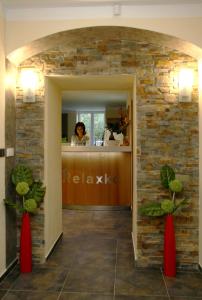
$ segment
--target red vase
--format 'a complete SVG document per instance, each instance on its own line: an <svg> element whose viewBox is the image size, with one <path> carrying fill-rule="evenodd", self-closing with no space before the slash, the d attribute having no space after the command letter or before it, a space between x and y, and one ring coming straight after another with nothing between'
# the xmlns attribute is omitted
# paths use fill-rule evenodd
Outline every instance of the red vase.
<svg viewBox="0 0 202 300"><path fill-rule="evenodd" d="M22 220L21 230L20 243L20 271L23 273L28 273L32 271L32 249L31 232L30 221L30 217L29 213L25 212L27 213L23 213Z"/></svg>
<svg viewBox="0 0 202 300"><path fill-rule="evenodd" d="M176 246L175 239L174 220L173 215L167 215L165 219L165 223L164 242L164 275L170 277L175 277L176 275Z"/></svg>

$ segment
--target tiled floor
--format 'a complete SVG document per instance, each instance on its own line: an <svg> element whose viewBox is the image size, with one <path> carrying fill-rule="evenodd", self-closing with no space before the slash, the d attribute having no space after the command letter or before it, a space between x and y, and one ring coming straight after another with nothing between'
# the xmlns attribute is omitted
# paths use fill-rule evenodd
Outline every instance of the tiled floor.
<svg viewBox="0 0 202 300"><path fill-rule="evenodd" d="M45 299L50 300L163 300L202 300L202 273L196 272L190 272L178 273L176 278L165 278L160 270L144 269L138 269L134 267L133 251L131 237L131 213L127 211L83 211L63 210L64 235L62 239L51 256L44 265L40 266L34 268L32 273L28 274L19 274L18 265L0 284L0 299L9 300L23 299L26 300L41 300Z"/></svg>

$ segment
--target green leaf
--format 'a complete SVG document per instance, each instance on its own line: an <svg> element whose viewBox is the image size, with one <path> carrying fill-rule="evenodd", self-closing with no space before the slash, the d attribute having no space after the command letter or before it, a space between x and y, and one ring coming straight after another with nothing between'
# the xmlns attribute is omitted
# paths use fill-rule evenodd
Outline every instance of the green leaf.
<svg viewBox="0 0 202 300"><path fill-rule="evenodd" d="M30 186L31 186L33 182L33 178L31 169L29 167L22 165L18 165L12 170L11 179L12 181L15 186L20 182L25 182Z"/></svg>
<svg viewBox="0 0 202 300"><path fill-rule="evenodd" d="M43 188L43 183L39 181L38 182L34 182L32 186L31 185L30 190L26 196L27 200L29 198L35 199L36 202L39 203L44 200L45 190L46 190L44 186Z"/></svg>
<svg viewBox="0 0 202 300"><path fill-rule="evenodd" d="M175 173L173 169L169 166L168 165L164 165L161 169L160 172L160 176L162 185L166 188L169 188L169 182L175 179Z"/></svg>
<svg viewBox="0 0 202 300"><path fill-rule="evenodd" d="M161 205L160 203L152 202L153 203L148 203L139 208L140 215L141 214L146 216L150 216L154 217L159 216L163 216L165 213L163 209L162 210Z"/></svg>
<svg viewBox="0 0 202 300"><path fill-rule="evenodd" d="M17 208L17 204L12 201L13 200L8 199L4 199L4 203L8 206L12 207L16 209Z"/></svg>
<svg viewBox="0 0 202 300"><path fill-rule="evenodd" d="M17 201L15 204L12 200L11 200L7 198L8 199L4 199L4 201L5 205L6 205L12 208L19 210L21 212L25 211L24 210Z"/></svg>
<svg viewBox="0 0 202 300"><path fill-rule="evenodd" d="M173 215L177 215L182 209L188 207L190 203L190 201L186 199L185 199L178 201L175 206L175 208L173 214Z"/></svg>

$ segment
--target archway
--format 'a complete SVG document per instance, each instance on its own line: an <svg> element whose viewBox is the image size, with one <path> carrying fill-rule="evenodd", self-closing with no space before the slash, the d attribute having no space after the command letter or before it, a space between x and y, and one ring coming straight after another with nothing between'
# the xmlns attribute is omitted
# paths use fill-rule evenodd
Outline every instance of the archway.
<svg viewBox="0 0 202 300"><path fill-rule="evenodd" d="M137 74L137 149L136 169L138 181L137 186L137 201L141 202L147 199L148 195L152 198L159 197L158 172L160 164L167 163L178 165L179 173L188 174L189 181L191 174L195 174L194 180L198 181L198 153L192 153L199 134L193 130L198 127L197 117L198 113L198 93L197 84L195 83L192 102L188 104L179 104L178 99L178 91L174 88L170 75L178 72L181 66L191 66L197 75L197 59L201 57L202 50L187 42L172 37L149 31L122 27L93 27L61 32L36 41L27 46L13 52L8 57L11 61L16 63L20 68L27 67L36 67L43 75L52 74L79 74L84 75L89 73L98 75L104 72L108 74ZM146 221L142 219L139 223L139 228L135 228L138 239L137 258L141 265L159 264L163 254L159 249L161 242L160 234L162 229L162 222L152 221ZM17 116L19 111L23 116L28 132L33 130L33 124L28 124L33 112L29 111L27 105L22 103L21 90L19 86L19 90L17 106ZM181 265L186 264L197 265L198 253L191 256L189 246L180 258ZM43 100L43 84L37 92L38 101L35 106L35 114L43 115L44 111ZM44 119L42 115L38 129L38 139L43 146L43 128ZM191 211L188 218L192 218L192 228L187 230L187 234L191 235L198 225ZM40 163L38 170L43 180L44 166L44 160L43 153L39 153ZM198 199L196 191L192 185L187 191L194 198L195 208L197 207ZM18 160L22 161L26 156L20 155L23 151L18 143L17 138ZM34 151L27 146L27 151L31 151L32 157L30 162L36 159L35 164L39 161L34 155ZM187 217L180 219L182 229L186 229ZM198 244L198 237L189 242ZM185 165L187 158L191 161L191 165ZM34 117L35 125L39 125L39 120ZM182 145L178 152L176 152L177 145ZM153 256L157 257L156 261L151 262ZM20 129L17 125L17 137ZM194 157L181 155L185 153ZM158 237L154 236L157 230ZM97 65L101 61L101 66Z"/></svg>

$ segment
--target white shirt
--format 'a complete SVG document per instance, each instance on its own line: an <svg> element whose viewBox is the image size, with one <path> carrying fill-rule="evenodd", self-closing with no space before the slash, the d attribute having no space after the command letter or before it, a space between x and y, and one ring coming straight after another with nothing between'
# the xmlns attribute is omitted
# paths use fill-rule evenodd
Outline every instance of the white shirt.
<svg viewBox="0 0 202 300"><path fill-rule="evenodd" d="M90 136L84 135L80 140L79 137L77 135L73 135L71 138L71 146L84 146L89 145L90 140L89 137Z"/></svg>

